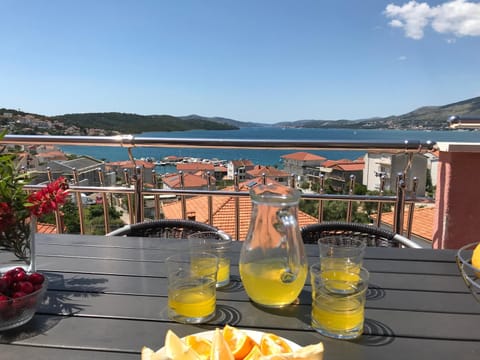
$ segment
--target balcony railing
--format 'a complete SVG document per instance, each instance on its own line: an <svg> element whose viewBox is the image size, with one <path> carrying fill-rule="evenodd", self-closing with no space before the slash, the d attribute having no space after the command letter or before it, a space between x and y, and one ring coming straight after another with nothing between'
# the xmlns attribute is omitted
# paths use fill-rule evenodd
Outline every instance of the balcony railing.
<svg viewBox="0 0 480 360"><path fill-rule="evenodd" d="M131 161L135 163L131 149L138 147L186 148L245 149L320 150L380 150L411 154L427 152L435 149L435 142L429 141L343 141L335 140L329 141L274 140L218 139L197 138L193 139L145 137L129 135L106 137L78 136L7 135L0 143L16 145L49 145L108 146L125 148ZM146 196L153 196L155 205L155 217L160 218L160 195L175 195L180 197L182 205L182 216L187 219L186 197L195 195L214 196L228 196L237 198L249 196L248 192L238 190L238 175L234 180L235 191L212 190L209 186L208 190L168 189L148 189L143 186L142 168L136 166L135 173L130 177L126 176L124 186L80 186L75 169L72 175L74 184L69 188L76 198L77 205L82 203L81 192L93 192L102 194L106 233L110 231L108 211L109 203L108 194L126 194L130 223L144 221L144 200ZM397 179L396 194L391 196L381 195L354 195L355 177L350 178L348 195L317 193L302 193L302 199L318 201L319 216L318 221L323 221L323 206L325 201L341 201L349 203L345 221L352 221L352 203L357 202L373 202L378 204L378 213L375 224L380 227L382 212L382 204L387 203L394 204L394 230L401 235L406 227L407 237L411 236L412 225L415 203L429 204L435 202L432 198L415 196L415 189L406 189L407 180L404 173L399 173ZM81 234L85 232L85 224L82 206L78 206L80 220ZM208 201L209 223L213 222L212 202ZM237 206L236 223L236 239L240 226ZM27 185L26 190L37 190L42 185ZM409 210L407 224L404 224L404 213L407 206ZM59 214L57 214L57 231L62 232ZM290 186L295 187L295 174L291 174ZM100 169L99 178L104 178ZM412 185L415 187L415 178Z"/></svg>

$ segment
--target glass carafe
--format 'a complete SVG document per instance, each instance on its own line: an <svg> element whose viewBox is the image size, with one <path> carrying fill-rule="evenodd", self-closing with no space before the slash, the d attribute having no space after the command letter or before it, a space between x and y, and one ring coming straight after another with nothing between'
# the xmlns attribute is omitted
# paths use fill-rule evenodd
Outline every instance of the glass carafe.
<svg viewBox="0 0 480 360"><path fill-rule="evenodd" d="M249 190L253 206L249 230L241 251L239 263L239 270L243 285L251 300L258 304L269 307L283 307L295 301L304 286L307 275L307 262L298 222L298 206L300 195L298 190L276 184L270 185L258 185Z"/></svg>

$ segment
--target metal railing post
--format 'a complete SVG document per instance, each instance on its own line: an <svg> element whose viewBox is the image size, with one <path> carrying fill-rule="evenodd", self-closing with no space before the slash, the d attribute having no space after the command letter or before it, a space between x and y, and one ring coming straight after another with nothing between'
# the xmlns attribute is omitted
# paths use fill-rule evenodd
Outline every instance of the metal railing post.
<svg viewBox="0 0 480 360"><path fill-rule="evenodd" d="M134 202L132 196L133 198L134 194L127 194L126 199L127 197L127 205L129 217L130 224L131 224L135 223L134 210L133 205L134 207ZM123 169L124 174L124 178L127 189L132 187L131 177L130 177L127 169Z"/></svg>
<svg viewBox="0 0 480 360"><path fill-rule="evenodd" d="M378 202L377 211L376 227L380 227L381 223L381 219L383 210L383 204L382 202ZM384 191L386 180L386 176L384 175L383 174L380 178L380 188L379 195L382 196L384 195Z"/></svg>
<svg viewBox="0 0 480 360"><path fill-rule="evenodd" d="M140 223L138 222L143 222L144 217L143 210L143 194L142 196L143 184L142 173L141 169L138 165L135 169L134 187L135 189L134 196L135 218L135 222Z"/></svg>
<svg viewBox="0 0 480 360"><path fill-rule="evenodd" d="M323 198L322 200L321 198L318 203L318 219L319 223L323 222L324 202ZM320 179L319 188L319 192L320 194L324 194L324 180L325 182L324 174L320 174L319 179Z"/></svg>
<svg viewBox="0 0 480 360"><path fill-rule="evenodd" d="M56 227L57 234L62 234L64 229L63 219L61 215L60 211L58 208L54 211ZM52 172L50 167L47 167L47 173L49 183L54 181Z"/></svg>
<svg viewBox="0 0 480 360"><path fill-rule="evenodd" d="M109 233L111 228L110 225L109 210L109 206L106 192L102 192L102 204L104 215L104 219L105 233ZM100 184L101 187L104 187L105 185L104 173L102 169L98 167L98 172Z"/></svg>
<svg viewBox="0 0 480 360"><path fill-rule="evenodd" d="M155 194L154 197L155 220L159 220L161 216L160 211L160 198L158 194ZM157 190L159 188L158 177L155 169L152 170L152 174L154 185L154 186Z"/></svg>
<svg viewBox="0 0 480 360"><path fill-rule="evenodd" d="M417 192L418 182L418 178L414 176L413 180L412 189L412 194L413 202L409 204L408 220L407 225L408 225L407 229L407 233L406 237L411 238L412 232L412 226L415 208L416 190Z"/></svg>
<svg viewBox="0 0 480 360"><path fill-rule="evenodd" d="M240 212L240 208L239 201L240 201L239 197L235 197L234 201L235 207L235 238L236 240L240 239L240 218L239 216ZM239 191L239 176L238 172L234 172L234 191L237 192Z"/></svg>
<svg viewBox="0 0 480 360"><path fill-rule="evenodd" d="M351 223L352 219L353 201L351 200L349 200L347 204L347 208L346 221ZM353 194L355 185L355 180L356 178L354 174L350 175L349 190L349 195L351 196Z"/></svg>
<svg viewBox="0 0 480 360"><path fill-rule="evenodd" d="M83 204L80 191L79 193L78 191L76 194L76 200L79 214L80 228L80 234L85 234L85 221L83 208ZM79 179L78 172L76 168L73 168L73 179L75 184L79 186Z"/></svg>
<svg viewBox="0 0 480 360"><path fill-rule="evenodd" d="M208 224L213 225L213 202L212 197L210 194L207 198L208 202ZM211 188L211 175L210 171L207 171L207 188L210 192Z"/></svg>
<svg viewBox="0 0 480 360"><path fill-rule="evenodd" d="M187 219L186 202L186 196L182 194L181 197L181 203L182 217L183 219ZM185 188L184 179L184 175L183 171L179 171L180 181L180 186L183 191Z"/></svg>
<svg viewBox="0 0 480 360"><path fill-rule="evenodd" d="M405 190L406 186L403 174L398 172L397 179L397 187L396 200L394 212L394 231L402 236L403 233L404 216L405 198Z"/></svg>

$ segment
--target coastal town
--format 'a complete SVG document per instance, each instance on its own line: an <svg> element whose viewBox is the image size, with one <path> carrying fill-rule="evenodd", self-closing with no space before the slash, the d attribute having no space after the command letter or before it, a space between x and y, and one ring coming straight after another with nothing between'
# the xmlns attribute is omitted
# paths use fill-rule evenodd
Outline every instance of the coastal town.
<svg viewBox="0 0 480 360"><path fill-rule="evenodd" d="M42 183L48 181L49 176L57 177L64 176L77 186L130 186L136 171L140 168L143 187L170 190L205 190L248 191L251 186L263 182L275 182L296 187L304 193L320 193L326 190L319 187L321 183L328 184L329 190L341 194L351 191L352 183L363 186L366 191L375 192L381 191L387 193L396 190L397 174L403 172L408 163L407 178L409 182L406 188L415 189L415 196L424 196L435 187L435 178L430 175L437 172L438 155L433 152L410 154L400 152L370 151L363 156L356 159L344 159L334 160L304 151L294 151L281 157L281 166L270 166L262 164L255 164L249 159L228 160L173 156L167 156L161 159L146 158L118 161L106 161L87 156L69 154L56 147L47 145L18 147L18 167L34 175L34 183ZM155 201L160 201L160 218L182 218L182 200L186 202L188 218L204 222L208 221L207 205L208 197L199 195L183 197L167 194L157 199L145 197L145 218L154 219L157 215ZM222 230L233 232L234 225L229 212L234 205L233 197L221 197L222 201L215 201L214 224L222 224ZM10 126L28 126L34 131L55 127L60 125L36 118L26 118L18 119L3 113L2 120L10 120ZM128 223L129 215L125 197L113 194L110 198L111 203L123 216L123 223ZM81 197L82 206L89 206L102 203L104 199L98 192L84 192ZM305 225L316 221L316 214L300 211L299 218L300 225ZM416 209L416 216L433 217L433 206ZM240 205L248 215L251 207L247 198L241 198ZM428 241L432 235L419 228L415 235ZM80 129L71 128L61 130L68 134L79 134ZM106 135L99 129L91 129L87 132L91 135ZM241 225L240 235L245 237L247 230L246 225ZM383 221L388 221L390 215L392 224L394 219L387 211ZM72 178L76 172L76 185ZM167 172L158 170L169 168Z"/></svg>

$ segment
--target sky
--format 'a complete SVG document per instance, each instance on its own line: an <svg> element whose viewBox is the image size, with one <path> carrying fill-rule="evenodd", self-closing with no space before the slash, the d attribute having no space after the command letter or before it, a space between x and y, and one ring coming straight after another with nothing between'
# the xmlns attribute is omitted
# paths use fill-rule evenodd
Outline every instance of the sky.
<svg viewBox="0 0 480 360"><path fill-rule="evenodd" d="M348 120L403 114L422 106L440 106L480 96L480 1L458 0L446 1L314 0L0 0L0 107L45 115L93 112L115 112L151 114L219 116L237 120L270 123L305 119Z"/></svg>

